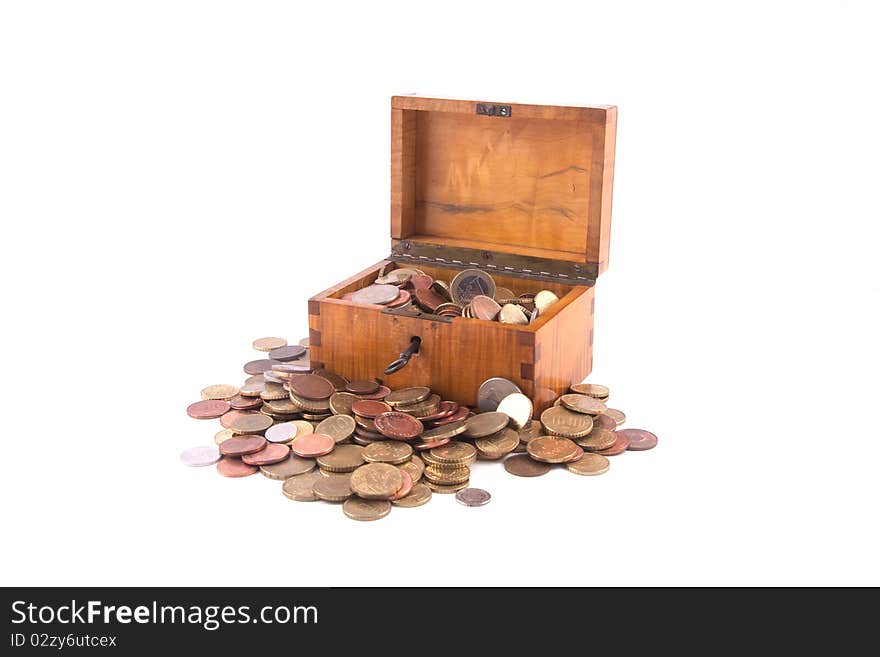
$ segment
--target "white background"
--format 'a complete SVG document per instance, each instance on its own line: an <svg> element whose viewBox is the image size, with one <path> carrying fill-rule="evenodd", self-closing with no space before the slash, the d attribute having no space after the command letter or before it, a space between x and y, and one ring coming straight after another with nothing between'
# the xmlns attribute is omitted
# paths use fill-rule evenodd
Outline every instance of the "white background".
<svg viewBox="0 0 880 657"><path fill-rule="evenodd" d="M878 154L880 150L877 18L869 2L647 3L528 2L358 3L174 2L5 2L0 9L0 217L2 221L3 363L2 584L14 585L880 584L878 359ZM389 247L389 97L411 91L494 101L618 104L619 119L610 268L597 286L594 382L606 383L632 426L651 429L661 437L658 449L615 457L609 474L589 479L558 470L541 479L514 478L497 465L475 466L472 483L493 492L489 506L471 510L442 495L420 509L396 509L381 523L352 523L335 505L291 503L276 482L258 476L236 481L180 465L179 451L211 440L219 424L188 419L184 411L206 384L241 381L253 338L278 334L295 341L307 334L306 298L385 256Z"/></svg>

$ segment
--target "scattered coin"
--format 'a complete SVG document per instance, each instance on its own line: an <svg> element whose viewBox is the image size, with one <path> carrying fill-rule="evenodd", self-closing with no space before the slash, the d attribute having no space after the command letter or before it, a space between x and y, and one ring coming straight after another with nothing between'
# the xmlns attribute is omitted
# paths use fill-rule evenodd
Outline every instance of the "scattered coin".
<svg viewBox="0 0 880 657"><path fill-rule="evenodd" d="M509 428L505 428L500 431L487 437L481 438L475 440L475 446L481 457L492 460L501 458L510 453L517 447L520 441L518 432Z"/></svg>
<svg viewBox="0 0 880 657"><path fill-rule="evenodd" d="M353 413L352 408L353 403L358 401L358 397L353 394L346 392L336 392L330 397L329 404L331 412L337 415L350 415Z"/></svg>
<svg viewBox="0 0 880 657"><path fill-rule="evenodd" d="M592 415L597 415L603 413L607 410L605 404L597 399L585 395L575 394L567 394L560 397L560 403L570 410L580 413Z"/></svg>
<svg viewBox="0 0 880 657"><path fill-rule="evenodd" d="M355 414L363 418L373 419L382 414L391 411L391 407L385 402L377 400L358 400L352 404L351 409Z"/></svg>
<svg viewBox="0 0 880 657"><path fill-rule="evenodd" d="M467 419L471 414L469 409L462 405L458 410L451 415L433 422L435 427L450 424L455 424Z"/></svg>
<svg viewBox="0 0 880 657"><path fill-rule="evenodd" d="M393 502L395 500L407 496L411 491L414 485L414 482L411 476L407 470L399 468L403 478L403 482L398 490L389 500Z"/></svg>
<svg viewBox="0 0 880 657"><path fill-rule="evenodd" d="M617 432L624 435L628 441L627 449L631 451L644 451L656 447L658 440L656 435L647 431L639 429L621 429Z"/></svg>
<svg viewBox="0 0 880 657"><path fill-rule="evenodd" d="M290 499L297 501L317 501L318 499L314 492L314 485L322 478L321 474L315 471L312 471L307 473L289 477L284 482L282 488L283 494Z"/></svg>
<svg viewBox="0 0 880 657"><path fill-rule="evenodd" d="M338 443L348 439L354 432L357 426L353 417L346 415L334 415L323 420L315 427L315 433L330 435Z"/></svg>
<svg viewBox="0 0 880 657"><path fill-rule="evenodd" d="M506 471L517 476L524 477L534 477L543 475L550 471L551 467L549 464L535 460L526 454L510 456L503 462Z"/></svg>
<svg viewBox="0 0 880 657"><path fill-rule="evenodd" d="M512 393L504 398L497 407L497 412L506 414L509 418L511 424L518 430L527 425L532 420L533 408L532 402L528 397L521 393Z"/></svg>
<svg viewBox="0 0 880 657"><path fill-rule="evenodd" d="M574 384L569 387L572 393L582 394L599 399L603 401L608 398L610 393L609 388L598 384L583 383L579 384Z"/></svg>
<svg viewBox="0 0 880 657"><path fill-rule="evenodd" d="M343 476L322 477L315 482L313 486L313 491L316 497L322 500L330 502L343 502L353 495L350 485L350 476L346 474Z"/></svg>
<svg viewBox="0 0 880 657"><path fill-rule="evenodd" d="M364 448L362 456L365 461L373 463L387 463L395 465L400 464L408 460L413 455L413 448L408 444L403 442L391 440L375 442Z"/></svg>
<svg viewBox="0 0 880 657"><path fill-rule="evenodd" d="M187 414L191 417L197 419L215 419L220 417L230 410L229 402L221 400L203 400L189 405L187 409Z"/></svg>
<svg viewBox="0 0 880 657"><path fill-rule="evenodd" d="M260 338L253 341L252 345L255 350L263 352L269 352L287 345L287 341L283 338L273 337L263 337L265 338Z"/></svg>
<svg viewBox="0 0 880 657"><path fill-rule="evenodd" d="M306 354L306 348L299 345L286 345L273 350L269 354L269 359L273 359L278 361L285 362L296 360Z"/></svg>
<svg viewBox="0 0 880 657"><path fill-rule="evenodd" d="M245 373L253 375L260 374L272 369L281 362L268 359L259 359L246 363L244 366Z"/></svg>
<svg viewBox="0 0 880 657"><path fill-rule="evenodd" d="M291 422L297 426L297 433L294 439L298 437L314 433L314 427L312 423L308 421L304 420L292 420Z"/></svg>
<svg viewBox="0 0 880 657"><path fill-rule="evenodd" d="M398 296L399 290L396 286L388 284L374 284L357 291L353 295L351 301L357 304L384 305L394 301Z"/></svg>
<svg viewBox="0 0 880 657"><path fill-rule="evenodd" d="M202 400L230 400L238 394L239 390L237 386L226 384L216 384L204 388L201 392L201 396Z"/></svg>
<svg viewBox="0 0 880 657"><path fill-rule="evenodd" d="M466 428L463 434L470 438L480 438L492 435L500 431L508 425L509 418L505 413L495 412L480 413L470 418L466 421Z"/></svg>
<svg viewBox="0 0 880 657"><path fill-rule="evenodd" d="M357 395L357 398L364 400L382 400L392 391L388 387L383 385L379 385L377 389L373 393L367 394L363 394Z"/></svg>
<svg viewBox="0 0 880 657"><path fill-rule="evenodd" d="M615 422L618 427L625 423L626 418L625 414L621 411L613 408L609 408L604 411L604 414L612 418Z"/></svg>
<svg viewBox="0 0 880 657"><path fill-rule="evenodd" d="M574 438L584 437L592 430L593 422L590 415L571 411L562 406L553 406L543 412L540 419L542 424L548 433L558 436Z"/></svg>
<svg viewBox="0 0 880 657"><path fill-rule="evenodd" d="M363 456L364 447L356 445L337 445L333 451L327 454L320 456L316 459L318 466L328 471L343 473L352 472L366 462Z"/></svg>
<svg viewBox="0 0 880 657"><path fill-rule="evenodd" d="M597 452L612 447L615 443L617 439L617 435L615 431L594 428L586 437L574 439L574 442L588 452Z"/></svg>
<svg viewBox="0 0 880 657"><path fill-rule="evenodd" d="M297 456L291 452L287 459L274 464L262 466L260 468L261 473L269 479L278 480L285 480L291 477L313 471L315 467L316 463L314 459L305 459Z"/></svg>
<svg viewBox="0 0 880 657"><path fill-rule="evenodd" d="M243 462L249 465L260 466L266 466L285 461L290 455L290 449L287 445L277 444L267 444L265 448L255 453L242 455L241 458Z"/></svg>
<svg viewBox="0 0 880 657"><path fill-rule="evenodd" d="M259 397L262 392L265 388L267 382L264 375L260 375L261 380L252 382L245 383L240 389L240 395L246 397Z"/></svg>
<svg viewBox="0 0 880 657"><path fill-rule="evenodd" d="M431 457L442 463L457 464L468 464L473 462L476 457L476 449L471 444L457 441L432 449L429 453Z"/></svg>
<svg viewBox="0 0 880 657"><path fill-rule="evenodd" d="M283 385L277 383L267 382L264 386L263 390L260 394L260 398L265 401L281 400L287 398L289 393L285 389Z"/></svg>
<svg viewBox="0 0 880 657"><path fill-rule="evenodd" d="M348 517L354 520L361 521L373 521L383 518L389 514L391 510L392 503L384 500L371 500L351 497L343 502L343 513Z"/></svg>
<svg viewBox="0 0 880 657"><path fill-rule="evenodd" d="M217 462L216 467L218 473L224 477L237 478L249 476L257 473L259 468L244 463L238 458L225 456Z"/></svg>
<svg viewBox="0 0 880 657"><path fill-rule="evenodd" d="M378 431L383 435L396 440L409 440L417 437L423 432L424 428L422 422L415 418L405 413L392 411L380 414L375 419L375 424Z"/></svg>
<svg viewBox="0 0 880 657"><path fill-rule="evenodd" d="M330 436L323 434L314 433L297 437L290 445L292 451L298 456L305 458L313 458L327 454L333 450L336 444L334 439Z"/></svg>
<svg viewBox="0 0 880 657"><path fill-rule="evenodd" d="M547 463L561 463L569 461L578 454L579 448L576 444L567 438L552 436L543 436L533 440L528 443L527 448L528 454L535 459Z"/></svg>
<svg viewBox="0 0 880 657"><path fill-rule="evenodd" d="M503 399L509 395L522 392L518 386L511 381L499 377L495 377L487 380L482 383L478 391L478 407L481 412L485 412L496 411L498 406Z"/></svg>
<svg viewBox="0 0 880 657"><path fill-rule="evenodd" d="M403 483L403 475L399 469L389 463L368 463L353 472L351 478L351 488L359 496L365 499L387 499L393 496Z"/></svg>
<svg viewBox="0 0 880 657"><path fill-rule="evenodd" d="M391 503L395 506L407 508L412 508L424 505L431 499L432 495L431 490L424 484L420 483L416 483L408 495L399 499L393 500Z"/></svg>
<svg viewBox="0 0 880 657"><path fill-rule="evenodd" d="M216 445L219 445L226 440L236 435L231 429L223 429L216 433L214 439Z"/></svg>
<svg viewBox="0 0 880 657"><path fill-rule="evenodd" d="M418 419L430 417L435 415L440 411L441 401L439 395L433 394L426 399L420 402L410 405L397 405L394 410L406 413Z"/></svg>
<svg viewBox="0 0 880 657"><path fill-rule="evenodd" d="M614 445L608 449L602 450L598 453L604 456L615 456L621 454L627 450L629 443L627 436L620 431L616 431L617 437Z"/></svg>
<svg viewBox="0 0 880 657"><path fill-rule="evenodd" d="M255 435L239 435L223 442L219 447L219 452L225 456L239 456L255 453L265 448L267 443L263 436Z"/></svg>
<svg viewBox="0 0 880 657"><path fill-rule="evenodd" d="M302 339L297 343L301 346L305 347L306 349L310 348L310 339L311 338L307 337Z"/></svg>
<svg viewBox="0 0 880 657"><path fill-rule="evenodd" d="M411 387L394 390L385 397L384 402L393 408L397 406L405 406L419 403L429 398L432 394L430 388L420 386L418 387Z"/></svg>
<svg viewBox="0 0 880 657"><path fill-rule="evenodd" d="M454 466L448 467L435 464L427 464L423 474L427 481L435 484L446 485L454 485L469 481L470 468L466 466Z"/></svg>
<svg viewBox="0 0 880 657"><path fill-rule="evenodd" d="M418 456L414 455L411 459L399 465L399 469L406 472L411 477L412 482L416 483L421 479L425 466L423 461Z"/></svg>
<svg viewBox="0 0 880 657"><path fill-rule="evenodd" d="M221 456L219 449L216 445L208 445L206 446L199 446L190 448L181 453L180 457L185 465L193 467L202 467L215 464L220 460Z"/></svg>
<svg viewBox="0 0 880 657"><path fill-rule="evenodd" d="M424 485L429 488L432 492L440 494L453 494L469 485L469 481L464 481L460 483L444 485L445 484L440 484L427 480Z"/></svg>
<svg viewBox="0 0 880 657"><path fill-rule="evenodd" d="M229 400L230 407L235 410L255 410L261 408L263 401L259 396L253 397L248 397L237 394Z"/></svg>
<svg viewBox="0 0 880 657"><path fill-rule="evenodd" d="M609 470L610 466L609 460L604 456L594 453L585 453L582 458L574 462L569 462L565 464L566 469L576 474L588 476L603 474Z"/></svg>
<svg viewBox="0 0 880 657"><path fill-rule="evenodd" d="M229 421L227 427L237 434L258 434L263 432L273 425L272 418L260 412L247 411L241 412Z"/></svg>
<svg viewBox="0 0 880 657"><path fill-rule="evenodd" d="M464 488L456 493L455 497L458 502L466 506L471 507L482 506L488 503L492 496L485 490L477 488Z"/></svg>
<svg viewBox="0 0 880 657"><path fill-rule="evenodd" d="M380 384L374 380L358 380L349 382L346 387L346 391L358 395L368 395L376 392L379 388Z"/></svg>
<svg viewBox="0 0 880 657"><path fill-rule="evenodd" d="M307 400L328 400L336 390L333 384L327 379L316 374L303 374L292 379L289 383L290 393Z"/></svg>
<svg viewBox="0 0 880 657"><path fill-rule="evenodd" d="M618 425L612 417L606 414L599 414L601 415L592 416L593 422L593 430L598 429L603 429L612 431L616 429Z"/></svg>

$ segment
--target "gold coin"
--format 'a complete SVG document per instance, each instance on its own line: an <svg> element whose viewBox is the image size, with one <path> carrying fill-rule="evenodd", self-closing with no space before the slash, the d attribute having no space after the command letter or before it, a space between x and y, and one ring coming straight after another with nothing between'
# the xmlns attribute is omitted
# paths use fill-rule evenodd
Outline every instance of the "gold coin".
<svg viewBox="0 0 880 657"><path fill-rule="evenodd" d="M494 297L496 301L503 300L512 299L516 297L515 293L509 289L505 287L497 287Z"/></svg>
<svg viewBox="0 0 880 657"><path fill-rule="evenodd" d="M202 400L228 400L239 394L239 387L228 384L215 384L202 389L201 394Z"/></svg>
<svg viewBox="0 0 880 657"><path fill-rule="evenodd" d="M413 405L428 399L431 394L430 388L420 386L416 387L410 387L392 391L385 397L384 401L391 406L394 407L401 405Z"/></svg>
<svg viewBox="0 0 880 657"><path fill-rule="evenodd" d="M534 300L534 304L540 314L544 314L551 306L559 300L558 296L552 292L547 290L542 290L535 295Z"/></svg>
<svg viewBox="0 0 880 657"><path fill-rule="evenodd" d="M259 397L267 382L264 380L247 383L240 387L239 394L245 397Z"/></svg>
<svg viewBox="0 0 880 657"><path fill-rule="evenodd" d="M341 502L351 497L353 493L350 486L350 478L347 474L343 476L322 477L314 482L313 491L315 496L322 500L330 502Z"/></svg>
<svg viewBox="0 0 880 657"><path fill-rule="evenodd" d="M403 463L410 459L413 453L412 447L405 442L397 441L377 441L364 448L363 455L364 460L371 463L385 463L395 465Z"/></svg>
<svg viewBox="0 0 880 657"><path fill-rule="evenodd" d="M520 441L519 434L514 429L506 428L493 435L475 440L475 445L481 457L488 459L498 459L510 453L519 445Z"/></svg>
<svg viewBox="0 0 880 657"><path fill-rule="evenodd" d="M294 394L293 392L289 392L289 397L293 404L303 411L314 414L319 413L324 413L330 411L329 400L323 400L317 401L311 400L307 400Z"/></svg>
<svg viewBox="0 0 880 657"><path fill-rule="evenodd" d="M325 455L317 457L317 464L322 468L331 472L352 472L365 463L362 454L364 448L357 445L337 445L334 450Z"/></svg>
<svg viewBox="0 0 880 657"><path fill-rule="evenodd" d="M226 440L236 435L231 429L224 429L216 433L214 438L215 444L219 445Z"/></svg>
<svg viewBox="0 0 880 657"><path fill-rule="evenodd" d="M583 448L585 451L592 452L598 451L612 447L618 438L616 432L599 428L594 428L586 437L574 439L574 442Z"/></svg>
<svg viewBox="0 0 880 657"><path fill-rule="evenodd" d="M413 456L410 460L405 462L396 467L407 472L410 476L414 484L417 483L421 478L425 468L424 462L418 456Z"/></svg>
<svg viewBox="0 0 880 657"><path fill-rule="evenodd" d="M278 463L269 465L261 466L260 470L263 475L270 479L283 481L291 477L310 472L314 470L315 466L315 460L302 458L291 453L287 460Z"/></svg>
<svg viewBox="0 0 880 657"><path fill-rule="evenodd" d="M566 469L576 474L589 476L602 474L608 471L610 467L610 461L603 455L586 452L579 461L569 462L565 464Z"/></svg>
<svg viewBox="0 0 880 657"><path fill-rule="evenodd" d="M431 464L427 466L424 471L424 476L427 481L437 484L446 485L454 485L468 480L470 475L470 468L467 466L454 466L450 467Z"/></svg>
<svg viewBox="0 0 880 657"><path fill-rule="evenodd" d="M470 464L476 459L476 449L471 444L463 442L455 441L439 447L429 450L429 454L436 462L452 464Z"/></svg>
<svg viewBox="0 0 880 657"><path fill-rule="evenodd" d="M599 400L585 395L577 394L567 394L560 397L561 405L572 411L584 414L595 415L602 414L607 410L605 404Z"/></svg>
<svg viewBox="0 0 880 657"><path fill-rule="evenodd" d="M281 384L268 382L264 385L264 389L260 393L259 397L265 401L286 399L288 397L288 393Z"/></svg>
<svg viewBox="0 0 880 657"><path fill-rule="evenodd" d="M392 503L384 500L366 500L354 497L352 497L344 501L342 508L345 515L353 520L362 521L373 521L383 518L389 514L391 510Z"/></svg>
<svg viewBox="0 0 880 657"><path fill-rule="evenodd" d="M399 469L393 465L385 463L367 463L354 471L351 476L351 488L359 496L365 499L388 499L398 491L403 483L403 476Z"/></svg>
<svg viewBox="0 0 880 657"><path fill-rule="evenodd" d="M420 438L423 442L428 443L434 442L448 438L452 438L461 434L467 429L466 420L460 420L439 426L425 431L421 434Z"/></svg>
<svg viewBox="0 0 880 657"><path fill-rule="evenodd" d="M592 416L571 411L562 406L554 406L545 410L541 416L541 422L547 432L553 435L574 438L584 437L592 430L593 424Z"/></svg>
<svg viewBox="0 0 880 657"><path fill-rule="evenodd" d="M410 493L405 497L391 501L391 505L407 508L417 507L425 504L431 499L432 495L431 490L427 485L420 483L415 483Z"/></svg>
<svg viewBox="0 0 880 657"><path fill-rule="evenodd" d="M607 399L610 393L609 388L597 384L581 383L571 385L569 390L573 393L581 394L602 400Z"/></svg>
<svg viewBox="0 0 880 657"><path fill-rule="evenodd" d="M303 418L310 421L319 422L330 417L330 414L318 413L310 413L303 411L301 414Z"/></svg>
<svg viewBox="0 0 880 657"><path fill-rule="evenodd" d="M279 415L294 415L300 412L300 409L288 398L267 401L264 406L270 414Z"/></svg>
<svg viewBox="0 0 880 657"><path fill-rule="evenodd" d="M439 411L441 399L439 395L433 394L426 399L415 404L403 405L396 405L395 410L409 414L416 418L426 417L433 415Z"/></svg>
<svg viewBox="0 0 880 657"><path fill-rule="evenodd" d="M423 484L433 492L441 494L451 494L468 487L470 481L465 481L457 484L447 485L439 484L429 481L427 481Z"/></svg>
<svg viewBox="0 0 880 657"><path fill-rule="evenodd" d="M517 305L508 303L503 305L499 314L499 321L503 323L525 325L529 323L529 320L524 311L523 308Z"/></svg>
<svg viewBox="0 0 880 657"><path fill-rule="evenodd" d="M315 501L318 499L314 492L314 484L322 478L318 472L310 472L290 477L285 480L282 489L283 494L290 499L297 501Z"/></svg>
<svg viewBox="0 0 880 657"><path fill-rule="evenodd" d="M243 412L238 415L232 420L227 428L231 429L236 435L251 434L261 434L273 424L273 419L261 413L251 412Z"/></svg>
<svg viewBox="0 0 880 657"><path fill-rule="evenodd" d="M500 412L494 411L492 412L480 413L466 420L466 428L463 434L470 438L480 438L492 435L497 433L507 426L510 418L507 414Z"/></svg>
<svg viewBox="0 0 880 657"><path fill-rule="evenodd" d="M608 416L615 420L618 427L625 423L626 417L624 413L618 409L608 408L602 413Z"/></svg>
<svg viewBox="0 0 880 657"><path fill-rule="evenodd" d="M353 394L345 392L336 392L331 397L329 401L329 405L331 412L337 415L344 415L349 416L353 414L352 409L352 404L356 401L358 401L358 397Z"/></svg>
<svg viewBox="0 0 880 657"><path fill-rule="evenodd" d="M322 420L315 429L315 433L321 433L332 436L337 444L351 437L355 430L357 425L353 417L346 415L335 415Z"/></svg>
<svg viewBox="0 0 880 657"><path fill-rule="evenodd" d="M533 408L532 402L528 397L521 393L511 393L503 398L499 404L496 410L509 416L510 422L516 429L520 429L525 426L532 420Z"/></svg>
<svg viewBox="0 0 880 657"><path fill-rule="evenodd" d="M530 441L527 447L527 451L532 458L539 461L547 463L563 463L569 461L579 453L580 449L575 443L566 438L551 436L543 436Z"/></svg>
<svg viewBox="0 0 880 657"><path fill-rule="evenodd" d="M284 338L272 337L263 337L253 341L252 346L258 351L267 352L286 346L287 342Z"/></svg>
<svg viewBox="0 0 880 657"><path fill-rule="evenodd" d="M297 431L293 439L287 442L288 445L292 444L297 438L314 433L314 426L310 422L303 420L292 420L291 423L296 425Z"/></svg>
<svg viewBox="0 0 880 657"><path fill-rule="evenodd" d="M531 440L542 435L544 435L541 423L533 420L518 432L521 442L526 443L526 444Z"/></svg>

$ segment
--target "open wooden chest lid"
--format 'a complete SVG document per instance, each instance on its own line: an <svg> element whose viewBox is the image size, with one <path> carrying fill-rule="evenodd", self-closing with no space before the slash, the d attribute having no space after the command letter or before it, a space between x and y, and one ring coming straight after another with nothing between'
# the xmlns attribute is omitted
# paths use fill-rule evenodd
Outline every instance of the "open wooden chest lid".
<svg viewBox="0 0 880 657"><path fill-rule="evenodd" d="M550 106L398 96L392 98L391 226L392 254L397 260L427 260L457 268L476 267L589 285L607 267L610 228L616 121L616 106L575 107Z"/></svg>

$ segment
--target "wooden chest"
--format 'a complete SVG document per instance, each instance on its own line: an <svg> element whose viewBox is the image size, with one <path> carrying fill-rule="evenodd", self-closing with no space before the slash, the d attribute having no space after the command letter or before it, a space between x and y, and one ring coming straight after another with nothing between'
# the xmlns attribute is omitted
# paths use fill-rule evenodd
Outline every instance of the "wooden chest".
<svg viewBox="0 0 880 657"><path fill-rule="evenodd" d="M616 122L616 106L577 107L490 103L404 96L391 99L391 253L381 261L311 298L308 305L312 362L352 379L378 378L392 388L425 384L444 399L475 406L479 385L490 376L513 380L534 402L536 414L590 373L592 364L594 284L608 262ZM379 305L356 305L341 297L374 283L379 273L397 267L418 268L436 279L450 280L462 269L481 269L492 275L497 284L521 294L552 290L560 299L528 326L459 317L413 316ZM416 337L421 337L420 349L400 371L386 376L382 372Z"/></svg>

